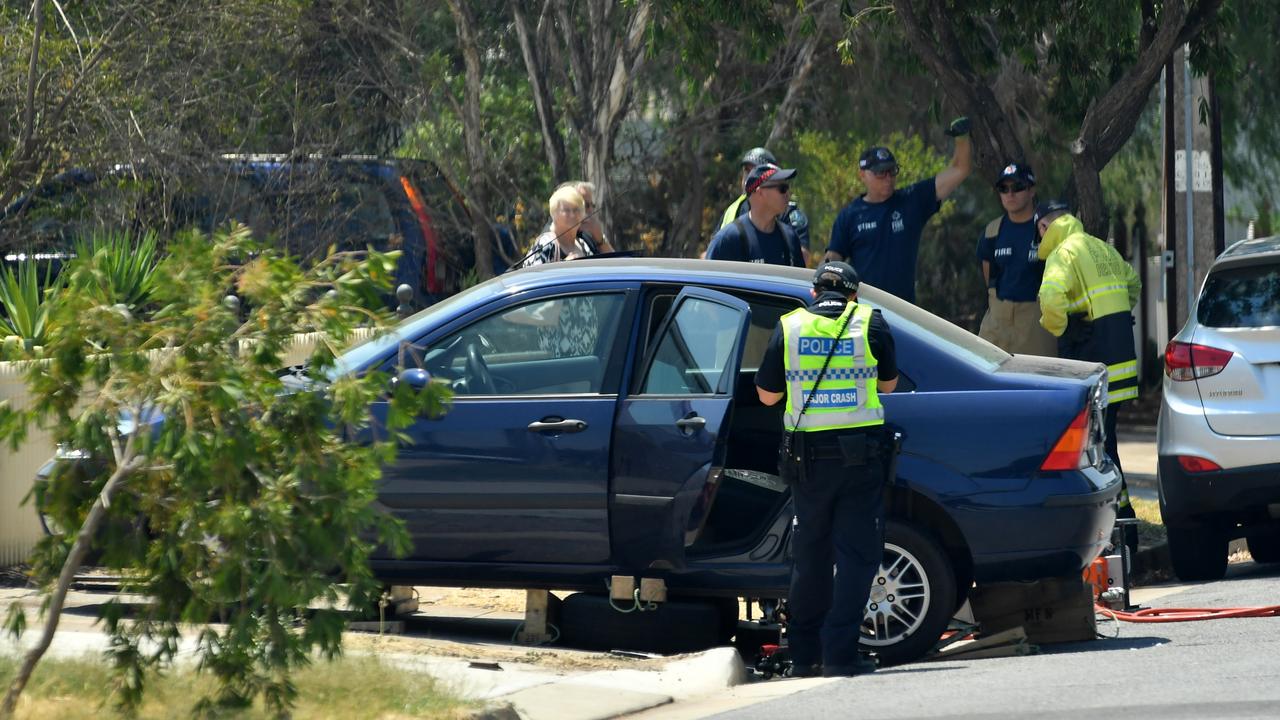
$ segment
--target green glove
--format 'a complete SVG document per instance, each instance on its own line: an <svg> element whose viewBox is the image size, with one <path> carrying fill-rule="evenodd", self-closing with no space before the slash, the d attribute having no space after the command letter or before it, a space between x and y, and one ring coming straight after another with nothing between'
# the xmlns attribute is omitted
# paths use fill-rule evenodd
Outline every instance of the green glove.
<svg viewBox="0 0 1280 720"><path fill-rule="evenodd" d="M970 131L971 125L969 118L963 116L957 118L951 122L946 132L946 134L952 137L959 137L968 135Z"/></svg>

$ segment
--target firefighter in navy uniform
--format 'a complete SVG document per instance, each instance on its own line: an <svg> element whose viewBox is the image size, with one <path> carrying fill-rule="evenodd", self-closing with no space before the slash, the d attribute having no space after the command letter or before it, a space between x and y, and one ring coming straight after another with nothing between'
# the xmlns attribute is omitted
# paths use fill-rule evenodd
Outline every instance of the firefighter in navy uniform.
<svg viewBox="0 0 1280 720"><path fill-rule="evenodd" d="M780 472L792 487L795 514L792 537L793 570L789 598L788 640L795 676L845 676L875 671L874 661L858 652L860 630L871 584L880 567L884 540L884 486L892 454L892 442L885 442L883 409L877 394L893 391L898 375L892 335L879 311L857 303L858 274L845 262L826 262L815 273L812 306L790 312L779 321L756 376L757 393L765 406L784 401L784 440L779 453Z"/></svg>

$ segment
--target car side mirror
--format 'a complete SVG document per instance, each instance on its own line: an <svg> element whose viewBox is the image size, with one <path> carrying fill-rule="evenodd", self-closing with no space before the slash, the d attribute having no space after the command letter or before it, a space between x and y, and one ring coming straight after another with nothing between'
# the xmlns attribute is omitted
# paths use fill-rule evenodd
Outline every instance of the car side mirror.
<svg viewBox="0 0 1280 720"><path fill-rule="evenodd" d="M430 374L425 370L421 368L408 368L401 371L395 378L395 385L403 384L415 390L423 390L430 384L431 380Z"/></svg>

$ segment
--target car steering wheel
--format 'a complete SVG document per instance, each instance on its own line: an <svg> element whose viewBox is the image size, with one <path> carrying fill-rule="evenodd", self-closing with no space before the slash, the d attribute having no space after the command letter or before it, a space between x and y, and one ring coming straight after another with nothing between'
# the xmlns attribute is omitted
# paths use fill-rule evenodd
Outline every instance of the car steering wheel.
<svg viewBox="0 0 1280 720"><path fill-rule="evenodd" d="M496 384L482 356L478 342L472 342L468 344L466 365L467 377L467 385L473 394L497 394Z"/></svg>

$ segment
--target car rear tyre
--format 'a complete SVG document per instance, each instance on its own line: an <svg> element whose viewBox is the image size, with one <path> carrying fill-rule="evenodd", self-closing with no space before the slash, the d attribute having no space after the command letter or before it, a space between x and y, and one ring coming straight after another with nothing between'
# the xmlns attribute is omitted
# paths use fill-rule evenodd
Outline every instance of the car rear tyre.
<svg viewBox="0 0 1280 720"><path fill-rule="evenodd" d="M1280 534L1272 534L1264 536L1250 536L1247 541L1248 549L1254 561L1260 563L1280 563Z"/></svg>
<svg viewBox="0 0 1280 720"><path fill-rule="evenodd" d="M862 629L862 648L876 652L883 665L906 663L921 658L935 646L947 626L956 604L956 578L951 562L941 545L934 537L913 524L891 519L886 522L885 546L881 569L873 581Z"/></svg>
<svg viewBox="0 0 1280 720"><path fill-rule="evenodd" d="M1216 523L1199 527L1167 527L1167 536L1171 562L1175 574L1183 581L1208 581L1221 579L1225 574L1227 563L1228 538L1224 528Z"/></svg>

